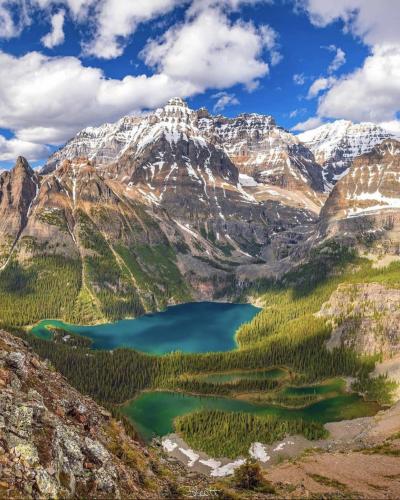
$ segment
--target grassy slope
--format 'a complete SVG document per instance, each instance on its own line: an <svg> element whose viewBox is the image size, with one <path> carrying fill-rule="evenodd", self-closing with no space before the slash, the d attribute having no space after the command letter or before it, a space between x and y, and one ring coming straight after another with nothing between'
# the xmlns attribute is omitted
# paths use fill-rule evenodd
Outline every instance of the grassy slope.
<svg viewBox="0 0 400 500"><path fill-rule="evenodd" d="M57 318L74 323L86 324L113 321L127 317L135 317L148 311L163 308L170 302L182 302L190 300L190 292L177 266L175 251L167 241L146 245L134 239L139 233L138 224L134 225L133 211L127 212L132 222L126 223L127 216L120 211L102 208L102 212L90 216L82 210L77 210L75 214L77 225L77 239L81 253L81 259L51 255L54 250L49 242L38 244L32 237L29 242L31 251L38 256L22 263L12 259L5 270L0 272L0 325L13 327L31 324L46 318ZM114 244L99 224L99 220L107 222L107 217L117 218L116 227L122 226L125 235L118 244ZM67 223L60 213L41 214L40 221L67 231ZM143 215L146 224L139 231L157 231Z"/></svg>

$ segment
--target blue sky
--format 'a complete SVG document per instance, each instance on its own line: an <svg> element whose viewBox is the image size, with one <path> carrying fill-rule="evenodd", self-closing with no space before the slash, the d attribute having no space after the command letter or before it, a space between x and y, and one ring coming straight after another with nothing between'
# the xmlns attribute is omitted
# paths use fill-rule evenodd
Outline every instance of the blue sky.
<svg viewBox="0 0 400 500"><path fill-rule="evenodd" d="M0 166L8 168L18 154L25 154L34 165L41 164L48 154L84 127L115 120L124 115L158 107L173 95L185 97L193 108L205 106L210 110L230 116L245 112L272 114L280 125L297 132L340 118L381 123L397 133L400 104L400 38L399 32L400 4L395 0L380 0L378 12L376 0L220 0L0 0Z"/></svg>

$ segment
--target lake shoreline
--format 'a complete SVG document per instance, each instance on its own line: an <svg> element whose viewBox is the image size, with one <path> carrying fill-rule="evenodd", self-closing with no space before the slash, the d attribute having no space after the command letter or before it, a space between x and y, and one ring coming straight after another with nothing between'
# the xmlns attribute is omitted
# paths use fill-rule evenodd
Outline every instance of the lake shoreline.
<svg viewBox="0 0 400 500"><path fill-rule="evenodd" d="M240 398L241 395L248 393L225 394L208 394L185 390L178 388L173 389L158 387L153 388L149 387L140 391L131 398L121 403L114 405L119 408L130 405L143 394L146 393L164 392L173 393L184 395L186 394L191 396L208 398L209 397L231 399L242 401L262 407L262 403L251 400L247 400L244 398ZM300 388L325 385L337 378L344 382L344 393L355 394L363 398L364 402L378 402L374 400L368 400L362 393L352 390L348 380L350 377L336 377L317 381L313 384L291 385L290 387ZM327 398L321 398L301 406L291 406L270 401L266 404L290 410L300 410L308 407ZM255 369L249 369L248 372L259 372L265 370L265 368L259 368ZM278 368L285 370L286 367L280 366L275 366L270 369L273 370ZM230 373L246 371L242 369L238 369L236 370L229 370ZM203 372L202 375L205 374L211 374L211 372ZM213 374L225 373L214 371Z"/></svg>
<svg viewBox="0 0 400 500"><path fill-rule="evenodd" d="M90 327L103 326L109 324L116 324L121 321L130 320L136 320L151 315L165 312L168 308L190 304L206 304L210 303L217 304L244 305L251 305L261 311L264 306L259 299L251 298L252 300L242 302L219 300L218 299L212 300L206 300L182 302L178 302L169 304L164 308L147 311L145 313L135 317L133 316L125 316L114 321L97 321L85 324L81 324L69 323L68 320L61 318L47 318L39 320L32 324L23 325L19 328L26 330L30 330L44 321L49 321L62 322L70 326Z"/></svg>
<svg viewBox="0 0 400 500"><path fill-rule="evenodd" d="M157 355L163 355L178 352L194 354L235 351L239 348L236 338L236 333L242 324L248 323L259 313L259 309L249 304L244 304L224 302L192 302L168 307L162 312L150 313L134 319L126 319L111 323L102 323L95 326L70 324L60 320L52 319L43 320L30 327L30 333L49 340L49 333L52 327L89 338L93 341L92 349L97 350L111 350L119 348L130 348L142 353Z"/></svg>

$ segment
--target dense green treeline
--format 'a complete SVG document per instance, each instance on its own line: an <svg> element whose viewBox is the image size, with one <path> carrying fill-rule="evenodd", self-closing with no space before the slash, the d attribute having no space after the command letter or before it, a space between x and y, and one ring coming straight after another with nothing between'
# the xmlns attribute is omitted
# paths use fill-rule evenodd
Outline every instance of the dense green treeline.
<svg viewBox="0 0 400 500"><path fill-rule="evenodd" d="M398 386L395 382L388 379L387 375L380 375L377 377L362 376L352 384L353 390L365 395L366 398L373 401L377 401L383 405L390 405L393 400L393 393Z"/></svg>
<svg viewBox="0 0 400 500"><path fill-rule="evenodd" d="M109 320L115 320L129 316L133 317L144 314L145 310L142 304L136 289L126 269L118 265L117 261L110 245L91 219L83 212L83 211L77 210L77 218L79 226L79 240L81 244L86 250L84 258L84 267L85 281L97 298L102 314Z"/></svg>
<svg viewBox="0 0 400 500"><path fill-rule="evenodd" d="M294 370L302 373L302 380L311 382L338 375L347 375L364 378L372 370L374 363L372 358L360 358L353 351L342 349L335 349L331 352L327 351L323 344L325 337L317 337L305 338L303 342L288 343L287 339L276 339L267 347L233 351L224 353L192 354L175 353L162 356L152 356L129 349L119 349L112 351L101 351L69 346L40 339L31 334L22 333L23 336L41 356L50 360L57 369L67 377L74 386L98 400L104 402L121 403L135 396L138 391L147 388L173 388L179 377L190 374L212 372L217 368L222 371L237 369L257 369L272 366L289 366ZM238 392L273 382L269 381L246 380L235 385L230 383L230 389L237 388ZM218 394L220 384L212 384L208 386L212 394ZM201 393L206 386L198 384L197 388ZM195 392L195 385L191 385L191 391Z"/></svg>
<svg viewBox="0 0 400 500"><path fill-rule="evenodd" d="M240 346L244 347L263 341L270 336L280 336L290 334L290 336L303 335L307 329L310 335L314 335L322 328L321 319L314 316L338 286L342 283L366 283L375 282L394 287L400 287L400 263L393 263L389 266L384 268L373 268L370 261L356 256L353 251L334 242L329 242L313 251L309 262L296 270L289 272L279 281L261 281L248 290L248 294L257 293L261 294L265 305L262 311L249 322L238 330L236 338Z"/></svg>
<svg viewBox="0 0 400 500"><path fill-rule="evenodd" d="M276 389L279 384L277 380L262 379L258 380L252 379L241 379L234 382L222 383L213 383L202 381L193 377L187 377L179 379L174 378L169 380L168 379L159 385L160 387L190 393L199 394L228 395L234 393L268 391Z"/></svg>
<svg viewBox="0 0 400 500"><path fill-rule="evenodd" d="M61 319L68 322L86 324L101 321L113 321L128 317L136 317L145 313L149 307L153 309L167 304L171 296L177 301L189 299L189 293L176 264L174 250L167 245L146 246L138 244L129 250L119 245L119 253L114 249L91 218L81 210L76 210L76 216L78 245L83 249L80 259L59 255L42 255L23 262L11 260L4 270L0 271L0 326L25 326L47 318ZM137 269L146 268L145 279L150 282L154 272L158 272L157 289L157 298L153 290L148 290L141 298L142 291L136 287L136 275L132 271L135 264ZM34 238L30 242L33 251L37 248ZM53 214L50 221L46 219L48 223L56 222ZM44 247L50 252L51 246L45 243ZM127 264L127 255L131 256Z"/></svg>
<svg viewBox="0 0 400 500"><path fill-rule="evenodd" d="M49 318L62 317L68 318L72 315L75 301L81 286L81 266L80 261L59 256L48 256L44 257L36 257L23 264L12 260L5 269L0 272L0 325L20 326L35 323L45 317Z"/></svg>
<svg viewBox="0 0 400 500"><path fill-rule="evenodd" d="M376 358L360 356L350 349L341 348L328 351L325 344L331 333L331 326L316 314L340 283L378 282L392 286L400 286L400 263L394 263L383 269L373 269L371 263L334 243L329 243L314 251L309 263L286 275L278 282L258 282L248 293L253 294L262 290L265 307L253 320L239 329L237 336L239 348L233 351L202 354L188 354L177 352L161 356L148 355L129 349L118 349L111 352L92 350L82 343L49 342L25 332L21 334L41 356L48 359L76 388L108 406L123 403L145 389L165 389L202 394L229 396L239 393L256 393L272 403L302 406L314 402L320 396L312 395L288 395L279 389L290 383L311 383L338 376L349 376L357 378L354 389L384 403L390 400L390 385L386 379L370 379L369 374L373 370ZM181 286L180 277L174 268L173 255L161 247L150 252L138 246L137 251L116 250L126 266L117 260L111 248L100 234L91 235L90 219L84 231L87 250L96 250L96 257L85 258L83 266L93 295L99 299L101 310L105 317L112 318L140 307L135 301L135 292L126 303L121 289L129 293L130 287L124 288L133 275L138 279L139 268L146 271L137 282L140 290L153 269L157 269L163 259L164 286L177 293ZM252 441L266 442L283 437L287 433L301 433L314 440L324 435L321 425L299 420L276 421L253 415L218 412L200 412L177 420L177 428L194 447L207 451L213 455L233 455L246 453ZM202 380L197 375L206 373L266 369L279 366L287 368L290 376L280 382L269 379L241 379L235 382L213 383ZM76 282L70 295L82 294L79 274L82 268L74 269L75 280L69 275L68 286ZM1 282L0 292L5 286L8 294L15 287L20 290L25 278ZM146 290L155 302L159 302L158 292L150 287ZM53 290L58 307L68 300ZM114 296L114 288L118 290L118 298L108 297L108 293ZM228 442L228 449L218 448L219 444ZM116 265L105 269L109 260ZM9 314L9 325L16 325ZM61 317L54 312L47 317ZM42 308L40 318L44 317Z"/></svg>
<svg viewBox="0 0 400 500"><path fill-rule="evenodd" d="M313 313L319 309L327 294L320 287L336 288L336 281L343 281L343 275L336 275L335 265L345 262L354 265L355 257L340 248L327 246L333 261L330 268L334 276L325 276L325 280L311 284L316 270L313 264L307 264L295 273L290 273L278 284L271 285L265 296L267 307L250 322L239 330L240 348L234 351L203 354L184 354L178 352L163 356L152 356L121 348L111 353L79 349L69 352L69 346L53 344L28 336L35 349L48 359L79 388L100 400L119 403L134 396L136 392L144 388L174 388L185 391L216 394L225 394L228 388L193 380L192 375L209 372L245 369L263 369L275 366L287 366L301 382L312 382L335 376L350 376L365 379L374 366L374 358L361 357L350 350L341 348L329 351L324 347L331 330L324 319L316 317ZM273 387L270 382L240 381L234 391L269 390ZM366 275L366 265L360 258L355 269L345 271L345 277L357 280L362 272ZM370 275L386 278L399 273L400 266L385 271L377 270L370 271ZM88 237L88 248L96 246L98 250L104 247L104 256L109 250L107 244ZM318 256L327 254L326 249L320 249ZM111 269L109 279L115 273ZM300 294L302 282L304 290ZM293 289L297 290L295 299ZM90 234L90 228L85 230ZM181 376L186 376L186 382Z"/></svg>
<svg viewBox="0 0 400 500"><path fill-rule="evenodd" d="M285 420L279 417L271 416L260 416L242 412L225 412L217 410L203 410L175 418L175 430L180 433L188 444L195 449L201 449L212 456L235 458L240 455L247 455L251 444L257 442L269 444L282 439L288 435L301 434L311 440L321 439L327 436L327 432L321 423L296 419Z"/></svg>

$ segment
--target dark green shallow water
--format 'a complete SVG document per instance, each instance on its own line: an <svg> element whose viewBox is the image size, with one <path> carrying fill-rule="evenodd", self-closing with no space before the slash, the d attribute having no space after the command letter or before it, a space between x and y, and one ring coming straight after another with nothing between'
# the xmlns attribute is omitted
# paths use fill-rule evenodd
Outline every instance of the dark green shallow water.
<svg viewBox="0 0 400 500"><path fill-rule="evenodd" d="M236 304L205 302L200 302L168 307L165 311L146 315L137 319L123 320L115 323L92 326L71 325L57 320L44 320L32 328L32 333L42 338L51 339L51 334L46 327L51 326L64 329L70 332L88 337L93 341L92 348L97 349L105 349L109 350L121 347L127 347L154 354L163 354L174 351L190 352L195 353L233 350L236 346L234 335L240 325L250 320L261 310L249 304Z"/></svg>
<svg viewBox="0 0 400 500"><path fill-rule="evenodd" d="M148 440L155 436L162 436L173 432L173 420L177 417L201 409L214 409L226 411L235 411L248 412L260 415L275 415L284 418L300 418L319 421L323 423L373 415L379 410L379 406L372 402L366 402L360 397L355 394L342 394L316 403L306 408L293 410L271 405L265 405L261 406L239 400L217 397L203 397L170 392L155 392L143 392L139 397L123 407L123 411L132 421L142 436Z"/></svg>

